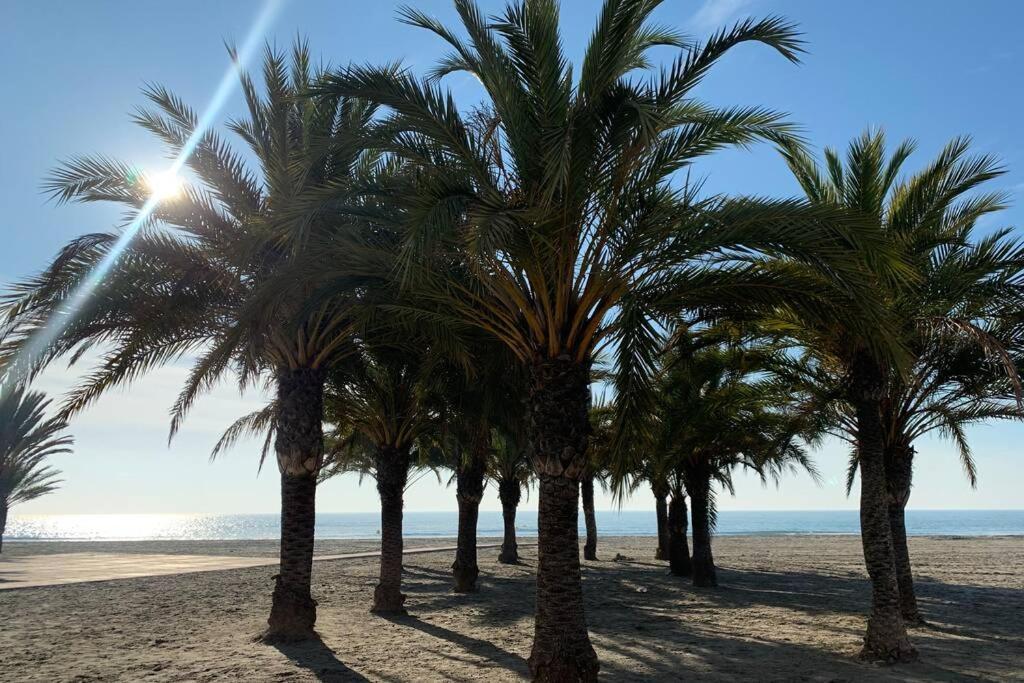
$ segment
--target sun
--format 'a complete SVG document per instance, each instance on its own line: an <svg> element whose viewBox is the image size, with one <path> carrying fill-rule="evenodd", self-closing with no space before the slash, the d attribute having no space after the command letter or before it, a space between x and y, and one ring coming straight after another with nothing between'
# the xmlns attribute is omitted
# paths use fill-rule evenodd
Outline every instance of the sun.
<svg viewBox="0 0 1024 683"><path fill-rule="evenodd" d="M183 188L183 181L177 174L169 170L161 172L146 175L146 184L151 196L158 201L164 201L173 199L181 195Z"/></svg>

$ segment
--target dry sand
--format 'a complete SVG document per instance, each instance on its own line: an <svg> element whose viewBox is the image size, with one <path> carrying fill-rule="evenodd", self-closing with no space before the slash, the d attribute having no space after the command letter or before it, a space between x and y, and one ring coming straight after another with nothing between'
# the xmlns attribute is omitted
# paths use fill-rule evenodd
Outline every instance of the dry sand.
<svg viewBox="0 0 1024 683"><path fill-rule="evenodd" d="M482 591L471 596L450 593L449 554L409 556L404 577L410 617L388 620L367 614L378 567L374 559L317 562L313 579L323 643L272 647L252 642L266 619L273 566L0 591L0 680L7 681L443 681L514 681L524 677L532 633L534 548L524 548L524 564L512 567L497 563L495 550L481 551ZM588 618L605 680L784 680L788 681L931 680L1024 680L1024 538L912 538L922 612L933 626L912 631L922 662L887 668L856 659L869 596L857 537L734 537L715 540L721 588L697 589L669 575L663 563L653 561L653 539L602 538L597 562L585 562L584 576ZM132 552L264 556L275 552L272 542L159 543L5 543L3 556L71 552ZM323 542L317 550L324 554L373 550L373 542ZM417 539L415 545L446 544L435 539ZM634 559L614 562L617 553Z"/></svg>

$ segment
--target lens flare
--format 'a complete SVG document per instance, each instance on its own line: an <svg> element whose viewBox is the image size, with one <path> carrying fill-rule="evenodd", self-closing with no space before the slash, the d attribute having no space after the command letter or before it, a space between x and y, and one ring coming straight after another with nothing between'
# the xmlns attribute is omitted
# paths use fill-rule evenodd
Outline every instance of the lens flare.
<svg viewBox="0 0 1024 683"><path fill-rule="evenodd" d="M174 199L181 195L183 190L184 184L181 178L171 170L145 176L145 183L150 193L151 197L158 201L165 201Z"/></svg>
<svg viewBox="0 0 1024 683"><path fill-rule="evenodd" d="M32 335L6 367L0 369L0 391L18 385L30 376L36 364L44 355L48 347L61 335L68 325L74 319L135 236L161 202L180 195L184 186L179 175L199 142L215 121L228 99L238 86L238 71L244 67L255 52L286 0L266 0L244 41L218 85L194 131L168 169L145 178L150 196L110 250L52 315L45 325Z"/></svg>

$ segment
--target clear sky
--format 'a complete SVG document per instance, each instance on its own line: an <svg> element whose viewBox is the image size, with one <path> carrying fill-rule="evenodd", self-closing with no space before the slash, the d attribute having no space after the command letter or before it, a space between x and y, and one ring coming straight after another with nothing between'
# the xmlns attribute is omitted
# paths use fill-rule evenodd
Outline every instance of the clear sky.
<svg viewBox="0 0 1024 683"><path fill-rule="evenodd" d="M745 15L781 14L801 25L809 51L800 67L756 46L740 48L723 61L699 91L715 105L760 104L788 112L815 145L842 146L868 125L884 125L892 141L911 136L921 144L909 167L925 164L952 135L972 134L978 151L998 154L1011 170L997 185L1014 194L1014 207L984 226L1024 225L1024 141L1019 128L1024 104L1024 50L1019 39L1024 3L1013 0L915 2L787 0L667 0L657 18L696 37ZM53 206L40 192L40 181L57 161L74 154L100 152L158 171L168 165L151 139L128 120L131 109L144 103L139 90L147 82L164 84L202 111L229 65L223 40L243 42L262 5L254 0L147 2L8 0L0 4L0 79L5 95L0 114L0 204L3 208L0 284L34 273L69 239L81 233L108 229L120 219L118 210L97 206ZM272 512L278 507L278 478L273 464L257 478L255 444L243 444L211 465L206 455L222 429L234 418L260 405L260 396L241 397L228 385L202 401L170 448L166 445L168 410L184 376L184 367L171 367L154 374L125 393L114 393L73 421L76 453L56 460L67 481L60 492L19 508L19 513L154 512ZM415 69L425 68L444 52L441 43L430 35L395 21L396 1L294 0L283 3L265 37L284 49L298 32L309 37L313 52L332 64L402 60ZM970 431L981 475L978 490L968 489L952 447L935 439L920 443L912 508L1024 508L1020 471L1024 426L998 424ZM740 477L736 499L721 498L722 509L837 509L857 506L843 494L845 448L830 443L815 454L825 481L819 488L806 476L787 478L777 490ZM709 190L780 196L796 194L796 186L770 147L719 154L696 167ZM369 511L378 507L374 486L340 478L323 486L317 506L324 512ZM564 0L562 14L566 52L577 58L591 30L600 3L596 0ZM407 510L455 510L454 492L427 478L409 490ZM76 373L61 366L50 369L36 386L52 393L66 389ZM450 23L455 17L449 0L412 0L412 4ZM471 104L479 94L469 77L453 77L448 84L462 104ZM240 111L237 93L228 102L219 120ZM626 508L648 508L650 495L642 491ZM492 486L483 507L500 509ZM505 2L482 2L497 11Z"/></svg>

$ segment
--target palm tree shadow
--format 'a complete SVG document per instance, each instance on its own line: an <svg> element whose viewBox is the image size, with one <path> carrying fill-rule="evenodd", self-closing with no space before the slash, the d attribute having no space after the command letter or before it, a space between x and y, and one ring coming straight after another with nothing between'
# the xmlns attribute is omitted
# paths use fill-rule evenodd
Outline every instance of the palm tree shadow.
<svg viewBox="0 0 1024 683"><path fill-rule="evenodd" d="M398 625L411 627L433 637L445 640L459 646L467 652L476 656L485 658L498 665L521 676L525 677L529 674L526 660L521 656L506 650L488 641L465 635L423 620L415 616L407 615L396 615L383 617Z"/></svg>
<svg viewBox="0 0 1024 683"><path fill-rule="evenodd" d="M284 642L274 643L273 646L290 660L298 666L311 672L318 681L337 683L365 682L370 680L361 674L351 669L339 660L336 655L318 636L314 639L297 642Z"/></svg>

